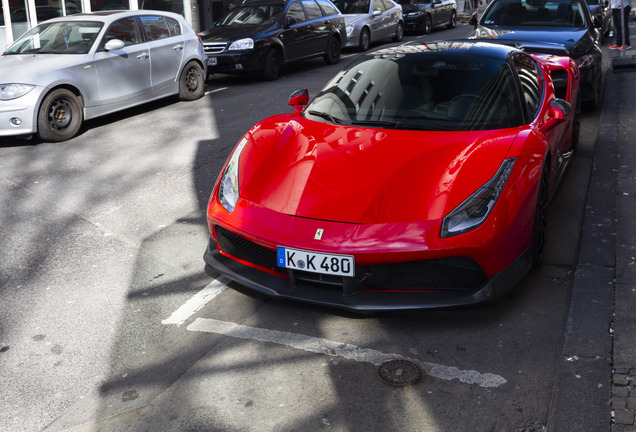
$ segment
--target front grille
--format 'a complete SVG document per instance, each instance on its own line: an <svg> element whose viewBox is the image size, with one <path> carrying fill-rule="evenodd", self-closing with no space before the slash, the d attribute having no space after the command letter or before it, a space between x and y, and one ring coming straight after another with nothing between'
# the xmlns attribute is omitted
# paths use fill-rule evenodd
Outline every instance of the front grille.
<svg viewBox="0 0 636 432"><path fill-rule="evenodd" d="M222 53L226 48L228 44L228 42L204 42L203 44L205 53L208 55L212 55Z"/></svg>
<svg viewBox="0 0 636 432"><path fill-rule="evenodd" d="M374 291L414 291L470 293L476 291L488 281L486 274L476 262L467 257L453 257L449 258L362 266L357 266L355 278L332 276L296 270L289 272L291 285L301 284L326 289L336 289L348 293L361 290ZM220 226L216 226L217 238L221 251L236 258L270 269L285 273L286 269L277 267L276 251L265 248L239 236Z"/></svg>
<svg viewBox="0 0 636 432"><path fill-rule="evenodd" d="M276 251L270 250L254 243L237 235L222 227L217 225L216 232L220 250L227 254L245 261L270 269L276 269L277 258Z"/></svg>

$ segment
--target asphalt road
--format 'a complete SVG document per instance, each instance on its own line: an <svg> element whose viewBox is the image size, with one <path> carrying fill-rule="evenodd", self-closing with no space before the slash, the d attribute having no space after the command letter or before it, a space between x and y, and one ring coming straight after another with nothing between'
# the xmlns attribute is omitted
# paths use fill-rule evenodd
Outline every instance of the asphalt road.
<svg viewBox="0 0 636 432"><path fill-rule="evenodd" d="M348 52L339 65L325 66L322 59L287 68L276 83L223 75L210 79L205 98L189 103L166 100L86 123L78 137L56 144L0 138L0 429L10 431L147 431L168 430L191 431L541 431L548 422L560 357L600 112L584 112L580 147L550 207L548 243L545 264L528 275L511 294L496 302L475 307L393 314L356 315L302 304L265 299L205 273L202 257L208 237L204 214L209 193L223 163L235 143L252 124L266 116L290 110L286 98L296 88L307 87L313 96L355 52ZM424 373L419 383L393 386L381 381L377 366L391 359L409 359ZM460 24L456 30L437 31L421 40L464 37L469 26Z"/></svg>

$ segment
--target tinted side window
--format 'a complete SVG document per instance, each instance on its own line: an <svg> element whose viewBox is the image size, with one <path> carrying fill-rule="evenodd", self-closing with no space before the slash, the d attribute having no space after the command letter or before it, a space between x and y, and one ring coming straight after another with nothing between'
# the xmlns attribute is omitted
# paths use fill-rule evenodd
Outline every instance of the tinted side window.
<svg viewBox="0 0 636 432"><path fill-rule="evenodd" d="M170 31L164 17L158 16L142 16L140 17L142 25L148 41L157 40L170 37Z"/></svg>
<svg viewBox="0 0 636 432"><path fill-rule="evenodd" d="M134 17L129 17L118 20L112 23L105 34L104 41L106 42L112 39L119 39L125 42L126 46L139 43L140 41L140 36L136 21Z"/></svg>
<svg viewBox="0 0 636 432"><path fill-rule="evenodd" d="M180 25L178 21L172 18L166 17L166 21L170 31L170 35L173 36L180 35L182 34L182 30Z"/></svg>
<svg viewBox="0 0 636 432"><path fill-rule="evenodd" d="M309 21L310 20L322 17L322 12L318 4L313 0L302 0L302 3L304 6L308 16Z"/></svg>
<svg viewBox="0 0 636 432"><path fill-rule="evenodd" d="M327 16L332 15L338 15L339 13L332 3L328 1L324 0L317 0L318 4L320 5L323 10L325 15Z"/></svg>
<svg viewBox="0 0 636 432"><path fill-rule="evenodd" d="M538 66L534 60L526 55L518 54L514 56L514 62L520 81L522 93L522 102L527 115L531 118L535 117L540 105L542 97L544 83Z"/></svg>
<svg viewBox="0 0 636 432"><path fill-rule="evenodd" d="M286 15L286 16L295 20L295 22L302 22L306 20L305 15L305 13L302 6L299 2L293 2L293 4L292 2L287 10Z"/></svg>

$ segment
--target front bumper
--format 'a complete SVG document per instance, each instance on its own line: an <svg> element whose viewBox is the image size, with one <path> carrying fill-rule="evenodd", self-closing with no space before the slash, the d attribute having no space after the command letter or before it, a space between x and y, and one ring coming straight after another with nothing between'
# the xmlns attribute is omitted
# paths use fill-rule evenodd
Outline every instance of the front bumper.
<svg viewBox="0 0 636 432"><path fill-rule="evenodd" d="M498 298L520 282L531 267L531 249L527 250L500 272L489 279L467 260L462 258L387 264L390 269L378 269L384 265L361 267L356 266L356 277L327 278L293 270L281 269L266 263L271 259L276 262L274 251L269 251L244 239L240 240L249 252L242 258L234 259L221 252L215 240L211 237L204 255L205 262L222 274L242 285L271 297L297 300L314 304L360 312L438 308L480 303ZM418 278L417 274L425 274L430 269L439 269L446 266L444 273L453 281L441 280L439 272L437 276L423 275L419 279L438 282L433 286L416 290L411 287ZM381 272L389 277L375 278L373 272ZM465 280L462 286L453 286L454 282ZM268 258L268 252L274 254L274 258ZM382 280L382 284L372 282ZM418 270L425 267L424 271Z"/></svg>
<svg viewBox="0 0 636 432"><path fill-rule="evenodd" d="M256 49L255 50L231 52L224 52L217 54L208 54L207 70L208 74L221 73L235 74L259 72L262 68L263 60L262 50Z"/></svg>
<svg viewBox="0 0 636 432"><path fill-rule="evenodd" d="M0 101L0 136L11 136L28 135L37 132L36 117L36 111L42 88L37 87L22 97L13 100L5 101Z"/></svg>

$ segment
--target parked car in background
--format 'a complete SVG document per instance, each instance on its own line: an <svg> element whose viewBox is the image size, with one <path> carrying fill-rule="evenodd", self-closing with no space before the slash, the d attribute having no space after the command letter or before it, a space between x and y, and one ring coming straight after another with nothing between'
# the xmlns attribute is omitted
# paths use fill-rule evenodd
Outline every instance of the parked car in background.
<svg viewBox="0 0 636 432"><path fill-rule="evenodd" d="M264 80L274 80L278 78L281 66L288 62L322 56L327 64L334 64L339 61L341 50L347 42L344 18L336 7L328 0L255 0L246 2L230 10L217 21L213 27L200 33L208 60L208 70L209 74L220 73L245 74L250 73L259 73Z"/></svg>
<svg viewBox="0 0 636 432"><path fill-rule="evenodd" d="M579 68L581 76L580 80L582 101L593 110L598 106L601 95L601 79L602 53L598 39L598 21L594 20L585 0L493 0L480 18L476 12L468 22L474 26L474 30L469 34L469 38L498 39L511 45L522 44L526 50L570 56L575 60Z"/></svg>
<svg viewBox="0 0 636 432"><path fill-rule="evenodd" d="M342 13L345 19L347 36L348 42L346 47L358 47L361 51L365 51L369 49L371 43L387 39L391 39L396 42L402 41L404 29L404 23L402 15L402 6L391 0L358 0L354 1L346 0L336 0L334 3Z"/></svg>
<svg viewBox="0 0 636 432"><path fill-rule="evenodd" d="M515 286L541 258L546 232L548 202L572 157L579 136L580 113L577 109L579 71L570 57L534 56L512 47L479 41L451 41L435 43L414 43L376 50L359 58L334 76L310 104L306 88L293 93L289 101L295 112L266 118L245 133L233 150L214 185L206 213L211 237L203 259L210 267L241 284L266 295L361 311L442 307L493 300Z"/></svg>
<svg viewBox="0 0 636 432"><path fill-rule="evenodd" d="M456 25L457 13L455 0L399 0L399 4L402 6L405 23L405 30L412 31L422 34L430 34L433 28L444 26L453 29Z"/></svg>
<svg viewBox="0 0 636 432"><path fill-rule="evenodd" d="M592 14L592 16L597 18L600 24L598 28L599 30L600 43L602 43L606 37L608 37L613 28L612 13L610 4L608 0L586 0Z"/></svg>
<svg viewBox="0 0 636 432"><path fill-rule="evenodd" d="M181 15L166 12L141 10L137 11L114 11L72 15L53 19L36 26L13 43L0 57L0 136L27 135L37 133L43 141L64 141L76 135L83 121L171 95L178 95L183 101L203 97L206 73L206 57L201 43L194 31Z"/></svg>

